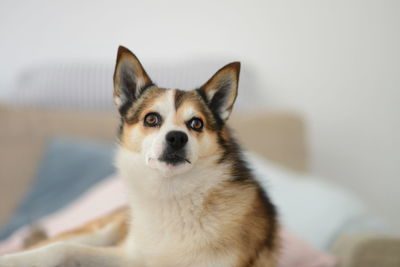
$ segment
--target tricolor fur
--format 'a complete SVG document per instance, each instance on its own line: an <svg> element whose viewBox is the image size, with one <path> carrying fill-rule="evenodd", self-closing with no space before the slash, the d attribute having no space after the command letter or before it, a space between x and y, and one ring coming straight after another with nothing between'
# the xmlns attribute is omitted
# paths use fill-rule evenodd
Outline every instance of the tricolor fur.
<svg viewBox="0 0 400 267"><path fill-rule="evenodd" d="M237 96L240 62L234 62L223 67L199 89L188 91L160 88L154 84L135 55L125 48L120 46L114 76L114 100L122 117L119 135L119 147L116 164L126 184L129 197L129 207L71 233L46 241L35 248L21 253L0 257L0 266L139 266L143 267L184 266L246 267L257 266L271 267L276 265L279 247L276 211L266 194L254 178L242 157L240 148L226 124Z"/></svg>

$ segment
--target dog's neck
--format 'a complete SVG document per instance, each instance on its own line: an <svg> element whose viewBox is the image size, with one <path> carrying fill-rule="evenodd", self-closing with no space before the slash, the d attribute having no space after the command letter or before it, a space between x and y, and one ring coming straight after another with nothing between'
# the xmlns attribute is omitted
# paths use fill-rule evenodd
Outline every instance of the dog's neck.
<svg viewBox="0 0 400 267"><path fill-rule="evenodd" d="M199 160L190 170L183 174L167 177L157 170L152 169L147 166L141 156L122 148L117 153L116 163L122 177L127 187L126 190L128 194L130 207L132 211L133 221L134 226L131 233L137 241L142 235L144 241L157 232L158 237L166 233L178 235L185 234L184 227L192 227L200 221L199 217L204 216L203 211L204 200L227 179L227 166L221 164L215 165L217 158L210 158Z"/></svg>

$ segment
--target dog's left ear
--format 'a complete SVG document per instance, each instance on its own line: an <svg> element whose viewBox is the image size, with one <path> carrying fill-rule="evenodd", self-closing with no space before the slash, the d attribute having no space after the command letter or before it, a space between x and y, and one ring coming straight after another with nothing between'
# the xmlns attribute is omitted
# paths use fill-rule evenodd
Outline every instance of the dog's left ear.
<svg viewBox="0 0 400 267"><path fill-rule="evenodd" d="M225 66L215 73L211 79L209 80L199 89L202 93L206 100L210 108L215 114L219 115L222 120L227 120L230 115L235 101L237 96L240 68L240 62L234 62Z"/></svg>
<svg viewBox="0 0 400 267"><path fill-rule="evenodd" d="M150 78L147 74L142 65L138 59L131 51L121 45L118 50L116 65L114 75L114 91L113 95L115 103L119 109L122 115L124 109L130 104L137 100L142 93L149 87L153 84Z"/></svg>

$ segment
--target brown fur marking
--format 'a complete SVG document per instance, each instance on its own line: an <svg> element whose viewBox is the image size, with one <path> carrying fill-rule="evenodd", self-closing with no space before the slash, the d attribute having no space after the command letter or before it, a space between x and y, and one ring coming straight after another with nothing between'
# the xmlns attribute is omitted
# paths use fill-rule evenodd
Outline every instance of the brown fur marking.
<svg viewBox="0 0 400 267"><path fill-rule="evenodd" d="M119 231L117 244L119 244L126 238L129 228L128 230L129 211L127 207L122 208L118 209L107 215L101 217L97 219L93 220L82 226L73 230L63 233L59 235L38 243L25 249L31 249L43 246L57 241L68 240L68 238L74 237L80 235L86 234L97 231L105 227L111 223L117 224L118 231Z"/></svg>

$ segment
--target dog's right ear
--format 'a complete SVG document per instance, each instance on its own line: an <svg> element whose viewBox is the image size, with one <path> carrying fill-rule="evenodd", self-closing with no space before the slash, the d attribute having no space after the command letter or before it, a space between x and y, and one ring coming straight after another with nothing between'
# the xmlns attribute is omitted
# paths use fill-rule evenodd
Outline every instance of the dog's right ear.
<svg viewBox="0 0 400 267"><path fill-rule="evenodd" d="M114 88L113 99L119 110L122 116L125 113L127 108L136 100L137 100L142 93L153 84L137 57L129 50L123 46L119 46L114 74Z"/></svg>

